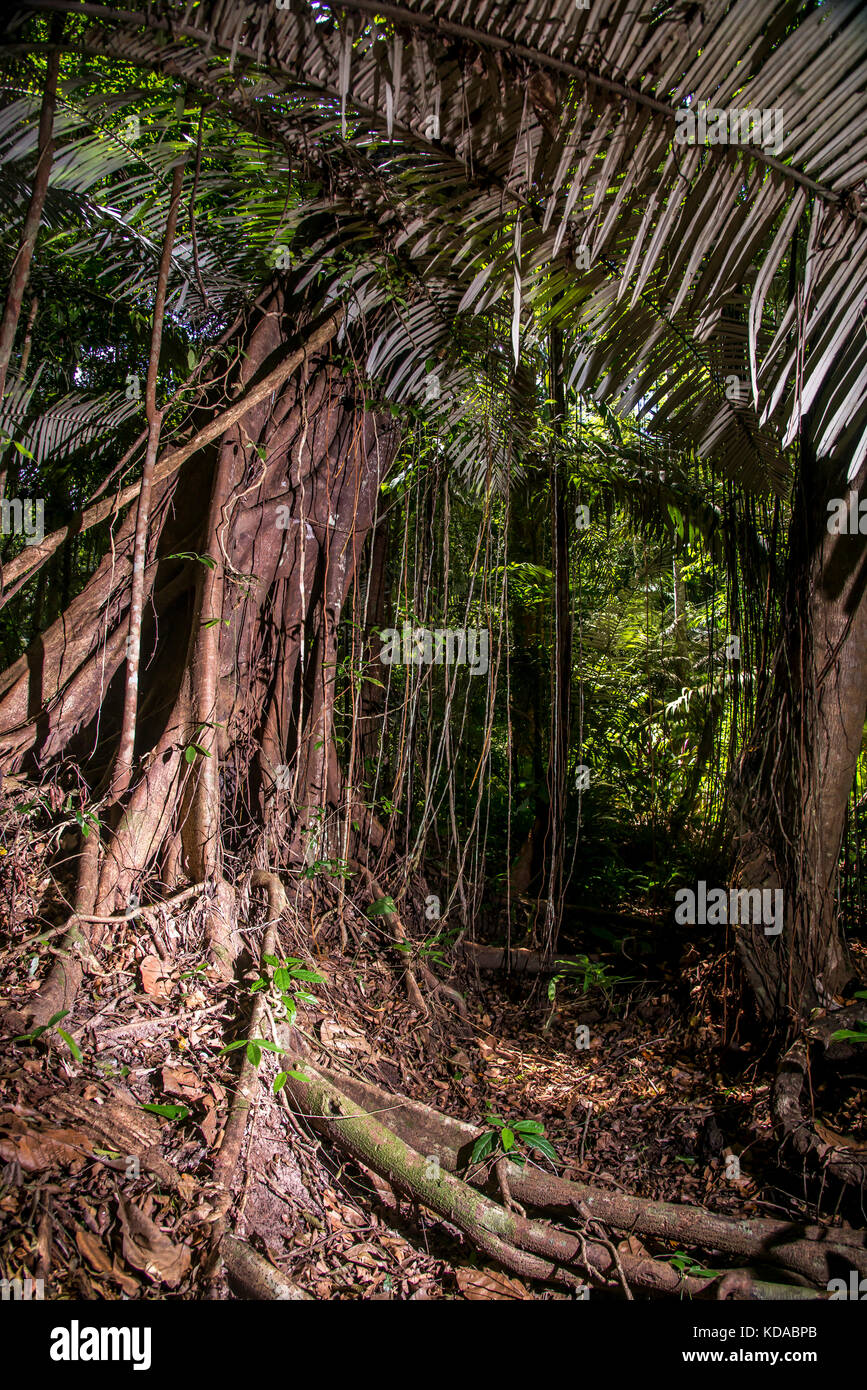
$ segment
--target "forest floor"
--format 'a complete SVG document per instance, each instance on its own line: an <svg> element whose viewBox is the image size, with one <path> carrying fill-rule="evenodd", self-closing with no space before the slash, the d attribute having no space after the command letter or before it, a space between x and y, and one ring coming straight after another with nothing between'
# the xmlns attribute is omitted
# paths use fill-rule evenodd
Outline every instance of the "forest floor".
<svg viewBox="0 0 867 1390"><path fill-rule="evenodd" d="M541 1124L557 1158L529 1157L551 1172L602 1188L706 1208L724 1215L833 1220L836 1196L781 1162L768 1111L770 1067L745 1044L733 1048L722 961L687 941L676 963L648 968L613 952L592 957L590 975L542 982L461 968L448 979L466 997L465 1017L447 996L434 997L430 1018L420 1019L403 989L404 961L377 927L343 899L353 929L349 951L340 952L333 917L280 924L277 957L297 961L325 980L305 984L295 1025L313 1062L429 1104L484 1131L491 1111L509 1126L528 1120ZM40 1038L20 1041L20 1019L47 966L52 941L25 946L26 938L63 919L62 884L38 858L31 866L0 859L6 920L0 923L0 964L6 989L0 1021L5 1044L0 1065L0 1266L5 1277L42 1277L48 1299L232 1297L222 1277L209 1284L203 1274L216 1208L210 1175L234 1089L258 967L252 962L228 985L203 966L200 909L188 903L162 914L152 932L140 919L119 925L94 948L74 1010ZM450 1223L399 1197L385 1181L323 1142L274 1087L275 1075L295 1060L268 1050L274 1036L265 1030L252 1115L235 1178L231 1228L315 1299L563 1298L569 1294L506 1276L481 1257ZM724 1265L666 1242L630 1237L618 1247L692 1273ZM857 1095L828 1120L835 1130L862 1134ZM605 964L628 982L602 988L593 982ZM260 933L264 911L251 905L248 941Z"/></svg>

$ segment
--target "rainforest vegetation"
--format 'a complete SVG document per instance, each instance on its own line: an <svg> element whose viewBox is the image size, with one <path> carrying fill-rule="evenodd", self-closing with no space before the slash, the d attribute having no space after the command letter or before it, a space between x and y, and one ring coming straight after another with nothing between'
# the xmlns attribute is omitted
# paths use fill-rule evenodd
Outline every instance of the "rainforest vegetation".
<svg viewBox="0 0 867 1390"><path fill-rule="evenodd" d="M57 1300L585 1299L604 1303L828 1300L866 1279L867 921L867 17L855 0L485 1L178 0L8 0L0 24L0 964L0 1275Z"/></svg>

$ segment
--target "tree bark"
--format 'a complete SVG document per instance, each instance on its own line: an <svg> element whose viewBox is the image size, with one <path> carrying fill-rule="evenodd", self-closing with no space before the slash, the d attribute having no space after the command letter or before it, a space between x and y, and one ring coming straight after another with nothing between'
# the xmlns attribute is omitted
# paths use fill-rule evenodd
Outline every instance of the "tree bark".
<svg viewBox="0 0 867 1390"><path fill-rule="evenodd" d="M781 634L769 682L760 694L755 727L737 771L734 799L739 811L739 847L734 880L739 887L782 889L785 921L780 935L765 934L762 925L737 928L737 950L764 1020L793 1031L814 1007L831 1004L853 975L837 917L838 864L847 804L862 743L867 701L867 546L861 533L830 533L828 499L841 494L838 472L814 457L807 424L802 431L801 462L790 530L790 553ZM867 473L863 466L858 477L842 490L842 496L863 490Z"/></svg>

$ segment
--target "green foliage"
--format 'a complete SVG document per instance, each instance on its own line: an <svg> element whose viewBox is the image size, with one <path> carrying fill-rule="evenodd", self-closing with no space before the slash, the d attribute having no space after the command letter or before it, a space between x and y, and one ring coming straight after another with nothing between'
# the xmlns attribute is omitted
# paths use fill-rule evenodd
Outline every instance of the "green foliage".
<svg viewBox="0 0 867 1390"><path fill-rule="evenodd" d="M545 1137L545 1127L537 1121L524 1120L508 1123L501 1117L489 1111L485 1117L492 1127L484 1132L474 1143L470 1156L470 1164L480 1163L488 1159L508 1155L510 1161L522 1167L526 1162L528 1155L523 1150L539 1153L553 1163L559 1162L554 1146Z"/></svg>

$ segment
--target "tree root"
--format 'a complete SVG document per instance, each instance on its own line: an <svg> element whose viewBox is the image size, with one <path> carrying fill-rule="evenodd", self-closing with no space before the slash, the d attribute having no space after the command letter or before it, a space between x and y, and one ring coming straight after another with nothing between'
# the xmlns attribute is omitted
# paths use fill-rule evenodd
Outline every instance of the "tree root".
<svg viewBox="0 0 867 1390"><path fill-rule="evenodd" d="M70 919L55 961L28 1011L31 1027L46 1026L51 1018L71 1011L80 985L83 973L80 952L82 945L87 949L87 936L79 924L89 914L93 913L97 892L99 868L99 832L94 827L84 842L79 861L74 913Z"/></svg>
<svg viewBox="0 0 867 1390"><path fill-rule="evenodd" d="M464 940L460 949L479 970L492 971L506 969L516 974L536 975L541 974L568 973L570 969L582 972L585 968L585 963L558 953L548 961L541 953L525 948L494 947Z"/></svg>
<svg viewBox="0 0 867 1390"><path fill-rule="evenodd" d="M227 1214L231 1205L232 1181L240 1159L250 1111L257 1091L259 1078L258 1067L251 1061L245 1052L236 1089L232 1100L221 1143L213 1168L212 1179L218 1190L215 1204L216 1218L213 1222L208 1277L215 1277L227 1230ZM265 887L268 894L268 924L262 938L260 960L274 954L278 919L286 905L285 893L277 875L263 870L254 870L251 881L253 887ZM259 990L254 996L246 1041L261 1037L266 1010L266 990ZM249 1274L250 1261L245 1266Z"/></svg>
<svg viewBox="0 0 867 1390"><path fill-rule="evenodd" d="M865 1004L860 1004L833 1013L813 1023L806 1033L798 1037L783 1057L776 1074L771 1097L772 1113L778 1136L782 1142L788 1141L802 1158L812 1160L844 1183L863 1187L867 1176L867 1153L824 1140L816 1130L814 1117L806 1110L805 1095L810 1095L811 1043L818 1043L824 1053L827 1065L834 1066L834 1059L826 1057L830 1048L839 1048L844 1054L847 1050L844 1044L832 1044L831 1039L832 1032L850 1027L865 1016Z"/></svg>
<svg viewBox="0 0 867 1390"><path fill-rule="evenodd" d="M447 1170L430 1154L424 1156L375 1116L361 1109L310 1062L302 1060L304 1080L290 1075L285 1088L295 1107L345 1152L463 1232L476 1248L516 1275L580 1289L582 1272L597 1284L609 1285L613 1275L646 1292L706 1297L714 1290L716 1278L683 1276L667 1264L614 1251L612 1245L532 1220L504 1208ZM749 1280L750 1299L793 1298L817 1298L813 1290Z"/></svg>
<svg viewBox="0 0 867 1390"><path fill-rule="evenodd" d="M277 1268L257 1252L247 1243L230 1234L225 1234L221 1240L219 1252L229 1280L236 1293L247 1299L283 1301L314 1301L312 1296L287 1279Z"/></svg>
<svg viewBox="0 0 867 1390"><path fill-rule="evenodd" d="M778 1267L823 1287L829 1279L853 1268L867 1276L867 1245L863 1232L756 1218L737 1220L689 1207L616 1193L559 1178L539 1170L509 1163L505 1171L511 1199L555 1216L567 1218L577 1210L626 1234L639 1234L742 1257L756 1263ZM320 1068L320 1072L364 1109L383 1111L388 1128L419 1151L432 1156L451 1173L466 1169L471 1148L482 1131L413 1100L393 1094L375 1085ZM487 1181L486 1169L468 1172L468 1182Z"/></svg>
<svg viewBox="0 0 867 1390"><path fill-rule="evenodd" d="M408 998L424 1019L430 1016L430 1009L421 992L416 975L408 964L405 971L405 980ZM407 935L399 915L395 912L385 912L381 916L391 929L396 942L403 944L407 942ZM386 895L379 883L368 870L363 869L371 889L377 901L384 899ZM428 971L435 984L440 983Z"/></svg>

